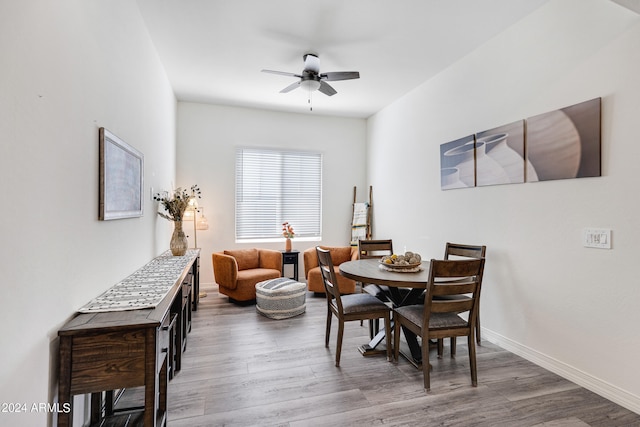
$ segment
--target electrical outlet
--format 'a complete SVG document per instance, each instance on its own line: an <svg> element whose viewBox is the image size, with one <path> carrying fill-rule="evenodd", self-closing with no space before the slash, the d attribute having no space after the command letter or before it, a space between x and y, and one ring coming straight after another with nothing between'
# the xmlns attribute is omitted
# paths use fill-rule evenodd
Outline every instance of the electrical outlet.
<svg viewBox="0 0 640 427"><path fill-rule="evenodd" d="M585 247L605 249L611 249L611 229L595 228L585 228L583 234L583 246Z"/></svg>

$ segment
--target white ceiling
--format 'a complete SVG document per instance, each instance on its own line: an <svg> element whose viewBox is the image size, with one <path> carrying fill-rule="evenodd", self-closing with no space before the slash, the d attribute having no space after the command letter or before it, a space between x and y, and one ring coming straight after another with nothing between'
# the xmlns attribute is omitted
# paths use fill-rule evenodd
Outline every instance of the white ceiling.
<svg viewBox="0 0 640 427"><path fill-rule="evenodd" d="M216 0L136 0L178 100L271 109L281 111L366 118L418 86L533 11L549 0ZM320 71L360 71L361 79L331 82L338 93L330 98L316 91L312 93L313 113L308 103L309 94L300 89L284 94L278 92L293 82L295 78L259 72L263 69L300 73L303 68L302 55L311 51L320 57Z"/></svg>

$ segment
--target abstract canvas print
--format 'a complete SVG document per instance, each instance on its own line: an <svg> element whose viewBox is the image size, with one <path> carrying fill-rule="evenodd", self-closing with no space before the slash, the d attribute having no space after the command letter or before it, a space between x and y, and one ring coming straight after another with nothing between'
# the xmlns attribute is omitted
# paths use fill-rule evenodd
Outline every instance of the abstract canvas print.
<svg viewBox="0 0 640 427"><path fill-rule="evenodd" d="M441 189L446 190L458 188L475 187L475 141L474 134L466 137L445 143L440 145L441 183Z"/></svg>
<svg viewBox="0 0 640 427"><path fill-rule="evenodd" d="M99 130L99 220L108 220L143 216L143 192L144 158L143 154L101 126Z"/></svg>
<svg viewBox="0 0 640 427"><path fill-rule="evenodd" d="M525 157L524 134L524 119L515 122L488 130L476 134L476 186L517 183L523 183L525 179Z"/></svg>
<svg viewBox="0 0 640 427"><path fill-rule="evenodd" d="M601 176L601 99L597 98L592 100L529 118L526 123L526 157L531 166L531 171L526 177L527 182Z"/></svg>

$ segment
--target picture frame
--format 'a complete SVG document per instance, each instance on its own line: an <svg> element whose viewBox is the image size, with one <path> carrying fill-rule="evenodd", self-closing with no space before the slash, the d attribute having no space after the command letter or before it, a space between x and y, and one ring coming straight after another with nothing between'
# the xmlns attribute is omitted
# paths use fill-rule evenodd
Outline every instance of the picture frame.
<svg viewBox="0 0 640 427"><path fill-rule="evenodd" d="M536 171L536 175L527 177L528 182L591 177L601 177L601 97L590 100L528 118L526 136L527 146L526 151L527 160Z"/></svg>
<svg viewBox="0 0 640 427"><path fill-rule="evenodd" d="M139 217L143 216L143 195L144 157L142 153L103 127L99 127L99 220L110 220Z"/></svg>

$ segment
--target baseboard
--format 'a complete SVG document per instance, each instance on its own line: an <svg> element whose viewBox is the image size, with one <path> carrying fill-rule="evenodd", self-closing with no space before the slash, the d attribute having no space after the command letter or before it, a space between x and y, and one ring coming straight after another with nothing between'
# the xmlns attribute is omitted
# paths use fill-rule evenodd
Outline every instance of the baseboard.
<svg viewBox="0 0 640 427"><path fill-rule="evenodd" d="M482 328L482 337L493 343L538 365L599 395L636 413L640 414L640 397L626 391L590 375L582 371L521 344L484 328Z"/></svg>

